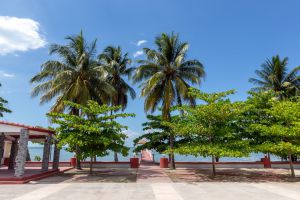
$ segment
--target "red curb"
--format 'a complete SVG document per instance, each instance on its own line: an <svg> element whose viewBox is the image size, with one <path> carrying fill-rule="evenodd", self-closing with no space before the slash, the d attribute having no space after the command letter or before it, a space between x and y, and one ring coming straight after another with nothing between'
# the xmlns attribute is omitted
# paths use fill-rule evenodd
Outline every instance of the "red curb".
<svg viewBox="0 0 300 200"><path fill-rule="evenodd" d="M54 175L65 172L74 168L70 168L72 167L62 170L52 170L45 172L43 172L39 174L32 175L27 177L19 178L0 178L0 184L23 184L27 183L31 181L38 180Z"/></svg>

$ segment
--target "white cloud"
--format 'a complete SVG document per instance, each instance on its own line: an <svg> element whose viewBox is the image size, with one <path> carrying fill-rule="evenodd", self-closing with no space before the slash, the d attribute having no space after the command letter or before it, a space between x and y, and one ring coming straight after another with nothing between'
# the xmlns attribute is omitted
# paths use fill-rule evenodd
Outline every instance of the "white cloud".
<svg viewBox="0 0 300 200"><path fill-rule="evenodd" d="M147 43L147 40L139 40L136 44L137 46L141 46L142 44Z"/></svg>
<svg viewBox="0 0 300 200"><path fill-rule="evenodd" d="M0 71L0 77L10 78L14 78L16 76L13 74L7 73L3 71Z"/></svg>
<svg viewBox="0 0 300 200"><path fill-rule="evenodd" d="M47 41L43 38L40 33L40 26L38 22L28 18L20 18L8 16L0 16L0 55L5 55L10 53L21 52L37 49L45 46Z"/></svg>
<svg viewBox="0 0 300 200"><path fill-rule="evenodd" d="M137 51L133 54L134 59L135 58L139 56L143 55L143 51L141 50Z"/></svg>

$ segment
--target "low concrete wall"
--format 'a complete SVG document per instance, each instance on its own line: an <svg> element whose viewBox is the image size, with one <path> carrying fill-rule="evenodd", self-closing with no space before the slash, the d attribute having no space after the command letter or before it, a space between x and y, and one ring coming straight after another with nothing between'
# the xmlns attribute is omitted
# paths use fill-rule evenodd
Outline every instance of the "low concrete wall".
<svg viewBox="0 0 300 200"><path fill-rule="evenodd" d="M131 166L130 162L93 162L93 168L130 168ZM81 162L81 166L84 168L89 168L90 166L90 162Z"/></svg>
<svg viewBox="0 0 300 200"><path fill-rule="evenodd" d="M25 165L25 167L42 167L42 162L37 162L27 161ZM71 162L59 162L59 166L62 167L69 167L71 166L70 163ZM52 165L52 162L49 162L49 166L51 169Z"/></svg>
<svg viewBox="0 0 300 200"><path fill-rule="evenodd" d="M262 162L216 162L216 168L237 168L235 169L242 168L264 168L264 163ZM211 162L176 162L176 168L192 168L196 169L207 168L211 168L212 164ZM271 168L278 168L285 169L289 169L290 167L288 162L271 162ZM295 162L294 164L294 168L296 169L300 169L300 162ZM158 165L160 164L158 163L157 163Z"/></svg>
<svg viewBox="0 0 300 200"><path fill-rule="evenodd" d="M271 167L274 168L281 168L285 169L290 168L289 162L271 162ZM296 169L300 169L300 162L297 162L293 163L294 168Z"/></svg>
<svg viewBox="0 0 300 200"><path fill-rule="evenodd" d="M232 162L216 162L216 168L264 168L263 162L249 162L245 163L239 162L234 163ZM211 162L176 162L176 167L179 168L211 168L212 164Z"/></svg>
<svg viewBox="0 0 300 200"><path fill-rule="evenodd" d="M130 162L93 162L93 167L96 168L130 168ZM42 162L26 162L26 167L42 167ZM71 165L71 163L69 162L59 162L59 167L70 167ZM85 168L89 168L90 164L90 162L81 162L82 167ZM49 167L53 166L52 165L52 162L49 162Z"/></svg>

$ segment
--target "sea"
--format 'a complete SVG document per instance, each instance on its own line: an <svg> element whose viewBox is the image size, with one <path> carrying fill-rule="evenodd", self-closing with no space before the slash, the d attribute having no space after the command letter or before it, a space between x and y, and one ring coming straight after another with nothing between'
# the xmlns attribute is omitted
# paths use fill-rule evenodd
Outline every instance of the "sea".
<svg viewBox="0 0 300 200"><path fill-rule="evenodd" d="M251 153L249 157L234 158L230 157L223 157L219 159L219 161L240 162L246 162L259 161L264 157L264 153ZM189 155L175 155L175 159L176 161L189 162L209 162L211 161L211 157L200 157L202 156L197 157ZM33 146L29 146L29 151L32 162L36 156L42 158L43 152L43 147ZM75 154L66 150L66 148L62 148L60 152L60 161L70 161L70 158L75 156ZM134 152L133 154L134 147L130 148L128 156L123 156L120 154L118 154L119 161L127 161L134 156ZM109 152L109 155L102 157L97 157L96 161L114 161L114 156L113 152ZM157 152L153 152L155 162L156 161L157 163L161 157L167 157L167 155L161 154ZM271 160L274 161L281 161L281 158L274 155L271 155ZM51 147L50 159L52 160L53 151L53 147Z"/></svg>

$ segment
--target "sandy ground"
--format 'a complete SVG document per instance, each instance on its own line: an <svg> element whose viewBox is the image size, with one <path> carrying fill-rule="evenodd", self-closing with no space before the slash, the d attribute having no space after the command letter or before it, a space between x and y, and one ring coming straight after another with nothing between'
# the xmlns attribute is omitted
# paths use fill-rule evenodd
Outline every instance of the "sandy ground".
<svg viewBox="0 0 300 200"><path fill-rule="evenodd" d="M216 169L217 175L212 177L212 173L211 169L183 169L169 170L165 170L166 173L170 178L173 182L300 182L300 170L296 170L297 178L291 178L289 170L285 169L249 169L243 168L239 169ZM300 200L300 196L299 199Z"/></svg>

